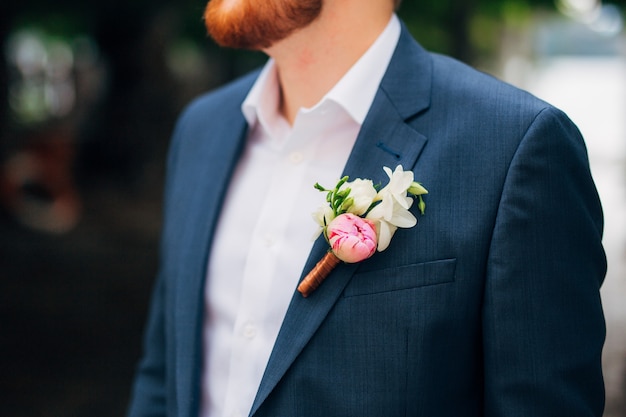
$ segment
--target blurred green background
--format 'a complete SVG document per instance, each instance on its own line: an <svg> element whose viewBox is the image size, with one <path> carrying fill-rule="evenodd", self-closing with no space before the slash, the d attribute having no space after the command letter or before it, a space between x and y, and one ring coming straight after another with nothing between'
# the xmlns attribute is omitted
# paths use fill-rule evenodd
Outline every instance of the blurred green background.
<svg viewBox="0 0 626 417"><path fill-rule="evenodd" d="M140 354L141 335L152 281L157 268L163 168L169 136L178 113L190 99L264 63L263 54L221 49L207 39L201 18L205 3L197 0L113 0L105 2L82 0L11 0L0 4L0 281L0 415L10 417L53 416L118 416L124 414L135 364ZM602 56L623 56L622 0L604 4L597 0L405 0L398 14L426 48L450 55L493 74L514 81L523 79L526 67L552 56L580 53ZM620 385L608 400L607 416L626 416Z"/></svg>

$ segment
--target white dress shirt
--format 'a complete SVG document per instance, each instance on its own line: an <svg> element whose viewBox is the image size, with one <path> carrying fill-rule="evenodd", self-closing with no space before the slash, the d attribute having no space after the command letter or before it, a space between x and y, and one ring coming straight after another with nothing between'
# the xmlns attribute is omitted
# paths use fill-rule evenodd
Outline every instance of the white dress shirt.
<svg viewBox="0 0 626 417"><path fill-rule="evenodd" d="M312 218L312 212L325 202L325 195L312 187L317 182L327 187L333 187L340 176L390 60L400 35L400 24L395 14L381 35L335 86L312 108L299 110L292 127L278 112L280 92L274 62L269 60L241 107L250 127L246 147L232 177L218 224L208 263L205 298L204 355L201 417L231 417L248 415L285 314L312 246L317 225Z"/></svg>

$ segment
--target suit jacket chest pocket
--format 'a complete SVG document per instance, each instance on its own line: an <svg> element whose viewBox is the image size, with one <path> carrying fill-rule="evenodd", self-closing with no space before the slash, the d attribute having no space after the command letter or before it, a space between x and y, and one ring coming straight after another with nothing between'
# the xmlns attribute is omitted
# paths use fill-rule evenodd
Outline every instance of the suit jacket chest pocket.
<svg viewBox="0 0 626 417"><path fill-rule="evenodd" d="M419 287L436 285L453 282L455 276L456 258L419 263L383 269L359 272L355 273L345 290L343 296L346 297L351 297L411 289Z"/></svg>

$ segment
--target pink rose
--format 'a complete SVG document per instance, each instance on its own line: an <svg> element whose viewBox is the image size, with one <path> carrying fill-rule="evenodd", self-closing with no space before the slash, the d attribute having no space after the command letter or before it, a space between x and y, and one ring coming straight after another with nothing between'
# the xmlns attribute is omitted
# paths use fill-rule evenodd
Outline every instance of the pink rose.
<svg viewBox="0 0 626 417"><path fill-rule="evenodd" d="M346 213L338 216L329 223L327 227L327 235L329 243L333 252L338 258L347 263L355 263L367 259L375 253L377 246L377 238L375 224L370 220L362 218L350 213Z"/></svg>

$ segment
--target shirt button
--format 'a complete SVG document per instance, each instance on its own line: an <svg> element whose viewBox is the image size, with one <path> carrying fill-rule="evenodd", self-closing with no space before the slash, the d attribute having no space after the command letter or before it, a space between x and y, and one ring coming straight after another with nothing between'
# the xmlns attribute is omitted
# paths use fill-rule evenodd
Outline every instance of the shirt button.
<svg viewBox="0 0 626 417"><path fill-rule="evenodd" d="M252 339L256 336L257 332L257 331L254 325L250 324L246 324L243 328L243 332L242 333L244 337L248 339Z"/></svg>
<svg viewBox="0 0 626 417"><path fill-rule="evenodd" d="M289 156L289 160L292 164L296 165L302 162L303 158L304 158L302 153L295 151L297 152L292 152Z"/></svg>
<svg viewBox="0 0 626 417"><path fill-rule="evenodd" d="M270 234L266 234L264 237L264 243L267 248L274 246L276 240L274 236Z"/></svg>

